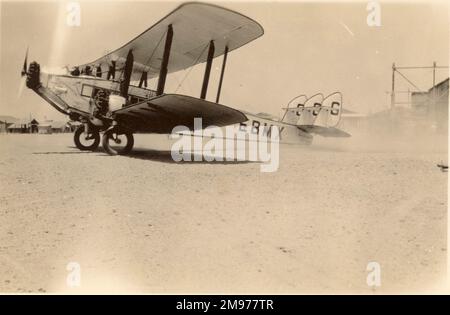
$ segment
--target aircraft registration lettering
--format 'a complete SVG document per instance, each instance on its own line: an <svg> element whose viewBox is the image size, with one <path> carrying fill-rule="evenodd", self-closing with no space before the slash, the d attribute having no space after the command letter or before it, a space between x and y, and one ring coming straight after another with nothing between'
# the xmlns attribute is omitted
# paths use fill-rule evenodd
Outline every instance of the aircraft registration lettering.
<svg viewBox="0 0 450 315"><path fill-rule="evenodd" d="M248 126L245 122L239 124L239 131L246 132L252 134L258 134L260 133L260 129L262 129L262 135L264 136L270 137L271 133L271 128L276 126L271 124L267 124L265 121L261 126L261 122L257 120L251 120L251 124L249 125Z"/></svg>

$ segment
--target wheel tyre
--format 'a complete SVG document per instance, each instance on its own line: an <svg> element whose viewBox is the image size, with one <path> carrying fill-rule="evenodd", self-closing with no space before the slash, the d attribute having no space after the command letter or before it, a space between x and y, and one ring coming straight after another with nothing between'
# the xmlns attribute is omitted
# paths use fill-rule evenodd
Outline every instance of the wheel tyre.
<svg viewBox="0 0 450 315"><path fill-rule="evenodd" d="M98 132L93 133L94 138L94 142L89 146L86 146L81 143L80 138L82 136L84 136L84 126L79 126L76 130L74 134L74 141L77 148L83 151L87 151L90 150L92 151L98 148L100 141L100 136Z"/></svg>
<svg viewBox="0 0 450 315"><path fill-rule="evenodd" d="M129 153L132 149L134 144L134 138L132 133L130 133L126 132L122 134L125 135L127 139L127 143L125 147L124 148L120 150L116 150L112 148L109 144L109 140L114 138L113 137L113 136L116 132L113 130L109 130L104 133L104 134L102 138L102 145L105 151L110 155L125 155Z"/></svg>

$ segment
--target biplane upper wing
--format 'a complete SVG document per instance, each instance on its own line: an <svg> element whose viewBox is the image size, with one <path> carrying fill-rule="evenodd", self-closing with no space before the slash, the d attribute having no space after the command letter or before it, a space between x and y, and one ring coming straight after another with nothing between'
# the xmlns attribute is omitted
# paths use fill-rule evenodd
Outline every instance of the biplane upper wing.
<svg viewBox="0 0 450 315"><path fill-rule="evenodd" d="M115 61L116 77L123 71L128 53L131 49L134 59L132 80L139 80L142 72L147 72L147 78L150 79L158 76L160 71L166 35L171 24L173 32L173 38L168 68L168 73L174 72L188 68L207 61L208 46L212 40L215 46L214 57L224 54L226 46L230 52L260 37L264 32L262 26L255 21L239 13L215 5L199 3L185 3L180 6L147 30L120 48L92 62L81 65L78 67L93 66L100 66L103 74L107 73L110 65Z"/></svg>
<svg viewBox="0 0 450 315"><path fill-rule="evenodd" d="M220 127L243 122L249 120L244 113L229 107L201 99L183 95L175 94L164 94L143 102L131 105L120 109L114 112L115 119L122 125L126 126L134 131L167 134L171 133L174 127L182 125L192 130L194 129L194 118L202 118L202 126L209 126L214 125Z"/></svg>

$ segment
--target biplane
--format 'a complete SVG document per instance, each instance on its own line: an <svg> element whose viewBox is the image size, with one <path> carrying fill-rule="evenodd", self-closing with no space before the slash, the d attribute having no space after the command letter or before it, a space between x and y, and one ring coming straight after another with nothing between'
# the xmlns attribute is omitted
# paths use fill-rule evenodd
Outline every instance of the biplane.
<svg viewBox="0 0 450 315"><path fill-rule="evenodd" d="M74 132L74 144L81 150L95 150L101 142L104 149L109 155L126 154L132 150L134 142L133 133L147 133L170 134L174 127L182 125L194 130L194 118L201 117L204 125L221 127L238 124L245 129L258 130L260 126L277 126L280 131L292 128L300 138L310 141L315 133L324 136L341 137L349 135L335 127L339 121L342 104L342 95L338 92L324 98L321 93L310 98L302 95L291 101L280 119L259 115L255 115L220 104L220 98L228 54L262 36L264 31L259 23L241 14L219 6L201 3L184 3L144 32L123 46L94 61L68 68L62 73L52 73L42 70L36 61L27 66L28 51L25 58L22 74L26 79L26 85L60 112L81 123L80 127ZM199 97L166 93L165 89L167 74L206 63ZM215 101L206 100L213 59L223 55L222 64ZM157 79L156 89L149 89L148 82L152 79Z"/></svg>

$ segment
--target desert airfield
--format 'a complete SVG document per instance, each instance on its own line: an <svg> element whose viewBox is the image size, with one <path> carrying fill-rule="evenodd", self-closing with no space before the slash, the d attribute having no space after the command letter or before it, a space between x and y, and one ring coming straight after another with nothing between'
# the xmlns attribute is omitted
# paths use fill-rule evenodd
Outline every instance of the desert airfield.
<svg viewBox="0 0 450 315"><path fill-rule="evenodd" d="M47 292L84 293L391 293L435 292L443 289L447 263L447 174L440 171L435 164L447 158L447 146L426 141L424 146L393 143L387 146L357 139L316 141L311 147L281 145L279 170L273 173L261 173L259 163L251 162L176 163L172 161L167 142L163 136L137 135L134 153L130 156L108 156L100 149L95 152L82 152L73 147L72 134L30 135L1 134L0 139L0 293ZM381 267L381 286L375 289L367 286L367 263L377 261ZM70 287L65 283L69 272L66 268L71 261L81 266L81 287Z"/></svg>

